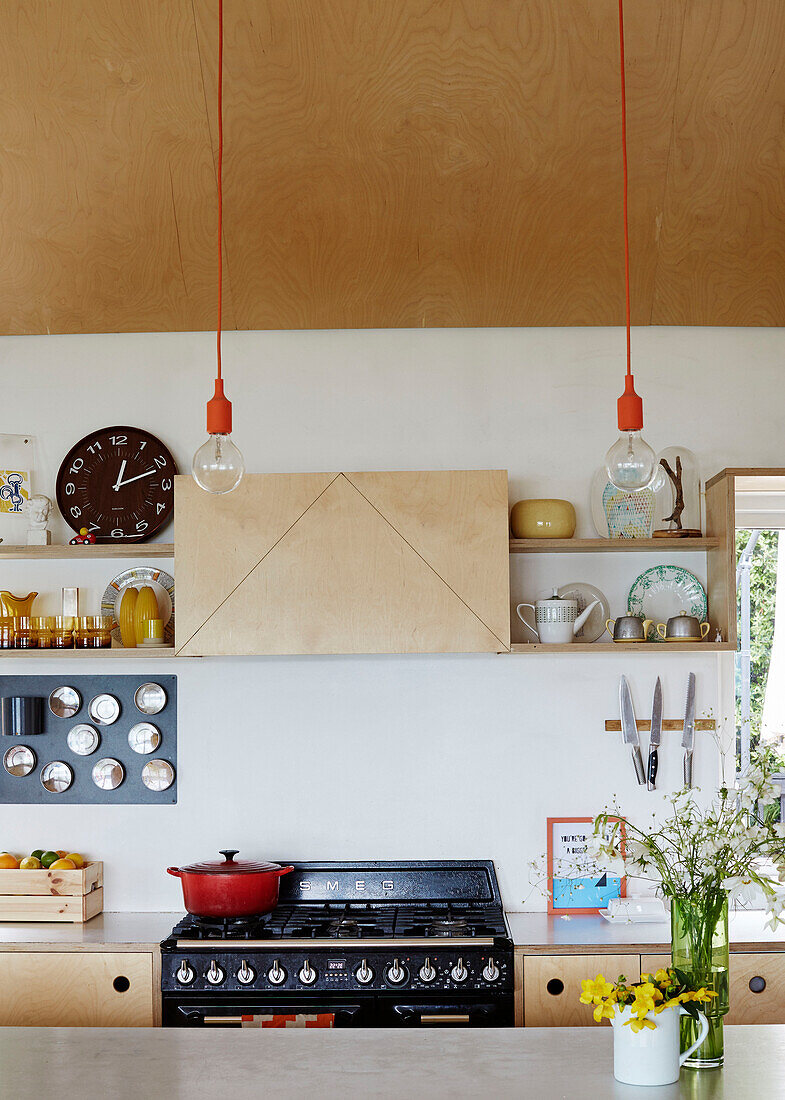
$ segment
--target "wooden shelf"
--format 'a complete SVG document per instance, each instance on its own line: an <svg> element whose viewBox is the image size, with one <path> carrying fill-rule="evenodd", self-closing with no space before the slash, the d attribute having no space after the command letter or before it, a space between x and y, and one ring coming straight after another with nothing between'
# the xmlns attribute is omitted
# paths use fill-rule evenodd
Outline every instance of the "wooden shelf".
<svg viewBox="0 0 785 1100"><path fill-rule="evenodd" d="M132 558L136 559L147 558L172 558L174 554L174 543L156 543L113 544L29 546L17 546L0 544L0 559L22 559L33 560L56 559L89 559Z"/></svg>
<svg viewBox="0 0 785 1100"><path fill-rule="evenodd" d="M510 553L582 553L605 552L702 552L719 547L719 539L715 537L695 538L617 539L592 538L588 539L510 539Z"/></svg>
<svg viewBox="0 0 785 1100"><path fill-rule="evenodd" d="M7 658L25 658L42 661L50 658L58 660L72 658L83 660L92 658L101 661L105 659L147 659L158 660L164 658L172 658L176 655L174 647L125 649L119 648L93 649L70 648L64 649L0 649L0 663Z"/></svg>
<svg viewBox="0 0 785 1100"><path fill-rule="evenodd" d="M513 655L536 653L563 653L567 652L577 655L583 654L616 652L625 656L631 653L656 653L662 655L669 653L681 653L690 652L699 654L736 651L735 643L726 642L674 643L662 643L648 642L627 644L606 642L551 645L536 643L513 644L509 652Z"/></svg>

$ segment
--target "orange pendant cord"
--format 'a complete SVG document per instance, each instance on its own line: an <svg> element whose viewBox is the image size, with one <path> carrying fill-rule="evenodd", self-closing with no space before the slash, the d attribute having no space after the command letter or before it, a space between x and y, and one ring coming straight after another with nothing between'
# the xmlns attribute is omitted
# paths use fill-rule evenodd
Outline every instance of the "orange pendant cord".
<svg viewBox="0 0 785 1100"><path fill-rule="evenodd" d="M207 434L232 434L232 404L224 395L222 375L222 299L223 277L222 245L223 235L223 203L222 180L223 143L223 0L218 0L218 142L217 169L218 227L218 299L217 338L217 371L214 396L207 404Z"/></svg>
<svg viewBox="0 0 785 1100"><path fill-rule="evenodd" d="M619 0L620 83L621 91L621 123L623 178L623 215L625 263L626 339L626 365L625 392L617 401L618 426L620 431L635 431L643 428L643 402L634 390L634 380L631 370L631 338L629 241L628 218L628 180L625 63L623 0Z"/></svg>

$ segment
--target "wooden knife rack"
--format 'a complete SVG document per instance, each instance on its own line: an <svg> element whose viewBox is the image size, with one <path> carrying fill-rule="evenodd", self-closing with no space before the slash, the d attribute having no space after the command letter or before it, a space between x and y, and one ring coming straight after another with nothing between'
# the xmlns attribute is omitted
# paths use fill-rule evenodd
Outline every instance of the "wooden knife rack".
<svg viewBox="0 0 785 1100"><path fill-rule="evenodd" d="M695 719L695 732L716 732L716 721L713 719ZM683 732L684 723L682 719L662 720L662 732ZM620 719L605 720L605 732L621 732L622 728ZM649 732L651 728L651 721L647 719L636 719L637 728L639 732Z"/></svg>

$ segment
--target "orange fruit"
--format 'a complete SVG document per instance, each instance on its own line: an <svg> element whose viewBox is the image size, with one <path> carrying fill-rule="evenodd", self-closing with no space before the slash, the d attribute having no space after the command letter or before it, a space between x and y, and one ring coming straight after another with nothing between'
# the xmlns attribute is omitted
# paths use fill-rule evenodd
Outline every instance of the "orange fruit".
<svg viewBox="0 0 785 1100"><path fill-rule="evenodd" d="M76 869L76 866L71 859L65 858L60 858L50 865L50 869L55 870L65 870Z"/></svg>
<svg viewBox="0 0 785 1100"><path fill-rule="evenodd" d="M68 853L64 850L55 850L57 851L57 855L60 859L65 858L66 858L67 854Z"/></svg>
<svg viewBox="0 0 785 1100"><path fill-rule="evenodd" d="M65 858L70 859L74 864L77 869L83 868L85 862L84 858L81 854L73 852L68 852Z"/></svg>
<svg viewBox="0 0 785 1100"><path fill-rule="evenodd" d="M31 855L22 859L19 864L19 868L24 870L39 869L41 868L41 863L39 858Z"/></svg>
<svg viewBox="0 0 785 1100"><path fill-rule="evenodd" d="M17 869L19 866L19 862L14 856L7 852L2 852L0 855L0 869Z"/></svg>

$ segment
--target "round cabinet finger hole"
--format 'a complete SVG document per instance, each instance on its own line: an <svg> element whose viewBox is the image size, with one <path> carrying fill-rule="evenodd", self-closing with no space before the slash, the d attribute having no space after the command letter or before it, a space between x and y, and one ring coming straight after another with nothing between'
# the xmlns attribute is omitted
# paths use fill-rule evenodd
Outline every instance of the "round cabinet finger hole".
<svg viewBox="0 0 785 1100"><path fill-rule="evenodd" d="M122 783L125 776L123 765L117 760L113 758L103 758L96 763L92 770L92 779L94 784L102 790L116 790Z"/></svg>
<svg viewBox="0 0 785 1100"><path fill-rule="evenodd" d="M78 690L68 685L63 685L54 689L49 696L49 710L58 718L70 718L76 715L82 706L82 697Z"/></svg>
<svg viewBox="0 0 785 1100"><path fill-rule="evenodd" d="M74 753L80 756L88 756L97 750L100 740L100 736L94 728L87 724L78 724L69 731L66 739L68 748Z"/></svg>
<svg viewBox="0 0 785 1100"><path fill-rule="evenodd" d="M749 987L752 993L762 993L766 987L766 980L761 976L753 976L749 982Z"/></svg>
<svg viewBox="0 0 785 1100"><path fill-rule="evenodd" d="M151 716L160 713L167 704L167 695L165 690L160 684L149 682L141 685L136 691L134 697L136 707L141 713Z"/></svg>
<svg viewBox="0 0 785 1100"><path fill-rule="evenodd" d="M141 754L150 754L159 748L162 738L159 730L152 723L142 722L133 726L128 735L128 742L131 749L135 752Z"/></svg>
<svg viewBox="0 0 785 1100"><path fill-rule="evenodd" d="M142 782L150 791L159 792L167 790L174 783L175 773L173 766L166 760L159 759L146 762L142 770Z"/></svg>
<svg viewBox="0 0 785 1100"><path fill-rule="evenodd" d="M130 981L125 975L119 975L114 978L112 985L116 992L123 993L127 991L130 987Z"/></svg>
<svg viewBox="0 0 785 1100"><path fill-rule="evenodd" d="M93 721L100 725L110 725L117 721L121 710L119 701L115 696L105 693L95 696L90 702L88 708L88 712Z"/></svg>
<svg viewBox="0 0 785 1100"><path fill-rule="evenodd" d="M562 980L558 978L552 978L547 983L546 987L547 991L550 995L557 996L564 992L564 984Z"/></svg>
<svg viewBox="0 0 785 1100"><path fill-rule="evenodd" d="M73 781L73 771L69 765L61 761L52 761L43 766L41 773L41 785L50 793L62 793L70 787Z"/></svg>
<svg viewBox="0 0 785 1100"><path fill-rule="evenodd" d="M18 745L7 750L3 757L3 766L8 773L15 777L25 777L33 771L36 765L36 754L29 746Z"/></svg>

